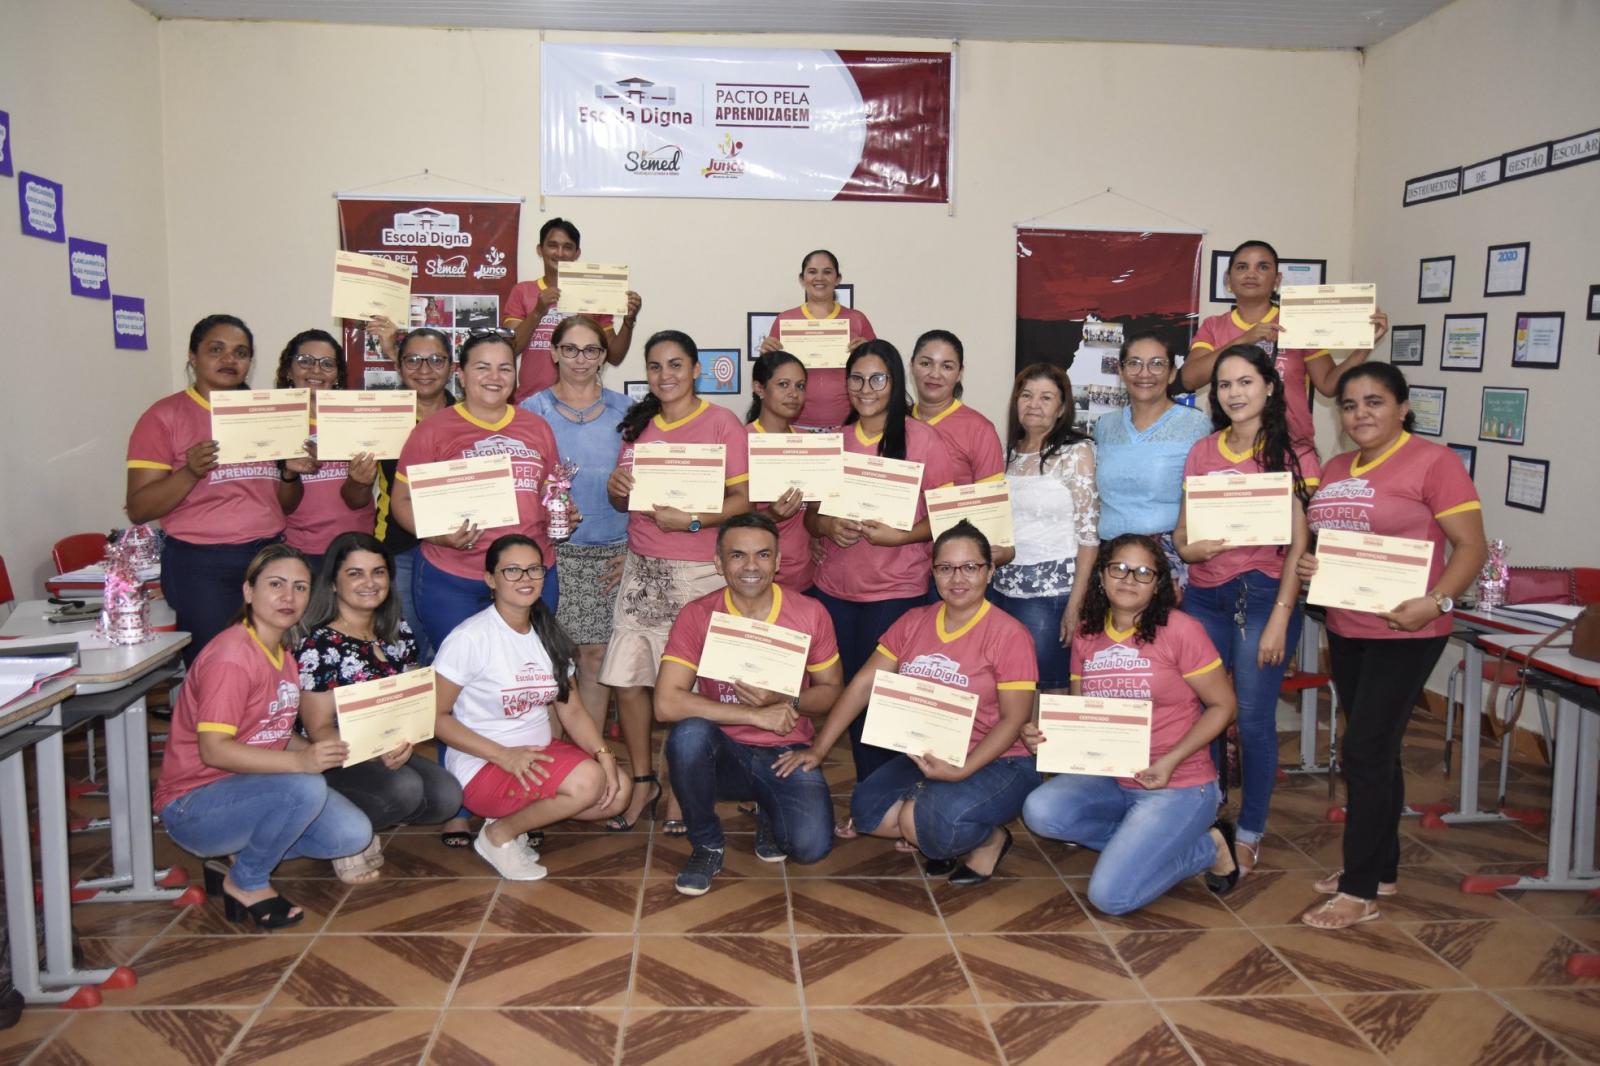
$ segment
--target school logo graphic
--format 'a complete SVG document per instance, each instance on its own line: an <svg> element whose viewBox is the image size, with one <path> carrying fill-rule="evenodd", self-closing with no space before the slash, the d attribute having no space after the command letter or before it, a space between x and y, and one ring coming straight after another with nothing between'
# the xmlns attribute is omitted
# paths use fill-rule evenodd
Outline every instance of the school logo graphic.
<svg viewBox="0 0 1600 1066"><path fill-rule="evenodd" d="M922 677L944 684L965 688L969 685L969 677L962 670L958 662L941 653L932 653L919 656L901 665L899 673L904 676Z"/></svg>
<svg viewBox="0 0 1600 1066"><path fill-rule="evenodd" d="M725 134L717 145L719 156L711 158L701 172L704 178L732 179L740 177L744 174L746 166L745 161L738 156L745 146L744 142L735 140L731 134Z"/></svg>
<svg viewBox="0 0 1600 1066"><path fill-rule="evenodd" d="M1375 492L1365 478L1347 478L1323 485L1315 495L1307 512L1307 519L1315 529L1335 529L1371 533L1371 513Z"/></svg>
<svg viewBox="0 0 1600 1066"><path fill-rule="evenodd" d="M1085 664L1085 672L1147 670L1151 665L1151 660L1139 654L1137 650L1119 642L1096 653Z"/></svg>
<svg viewBox="0 0 1600 1066"><path fill-rule="evenodd" d="M408 212L399 212L394 216L393 225L382 230L381 242L384 246L409 247L469 248L472 244L472 233L460 230L460 216L430 207L420 207Z"/></svg>
<svg viewBox="0 0 1600 1066"><path fill-rule="evenodd" d="M498 250L495 246L491 245L484 257L484 262L473 272L473 277L478 280L491 279L504 279L508 273L505 264L506 254Z"/></svg>
<svg viewBox="0 0 1600 1066"><path fill-rule="evenodd" d="M596 83L595 94L597 99L611 101L626 101L636 104L661 104L670 105L676 103L676 87L668 85L660 85L637 75L621 79L610 85Z"/></svg>

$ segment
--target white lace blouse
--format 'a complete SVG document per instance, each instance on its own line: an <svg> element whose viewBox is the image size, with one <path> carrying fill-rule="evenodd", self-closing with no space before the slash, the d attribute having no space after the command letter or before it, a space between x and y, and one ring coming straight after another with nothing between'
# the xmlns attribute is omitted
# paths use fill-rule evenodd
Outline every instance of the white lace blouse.
<svg viewBox="0 0 1600 1066"><path fill-rule="evenodd" d="M1091 440L1077 441L1055 452L1041 471L1039 452L1016 454L1006 467L1006 477L1011 493L1016 556L1013 562L997 570L992 583L998 592L1016 598L1067 597L1074 583L1077 553L1081 545L1098 545L1099 503L1095 478L1095 446Z"/></svg>

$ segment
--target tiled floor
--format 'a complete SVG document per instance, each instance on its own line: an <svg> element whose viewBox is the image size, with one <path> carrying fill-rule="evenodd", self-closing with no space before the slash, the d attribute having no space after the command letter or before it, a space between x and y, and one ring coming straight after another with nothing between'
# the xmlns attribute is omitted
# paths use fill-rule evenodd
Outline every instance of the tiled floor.
<svg viewBox="0 0 1600 1066"><path fill-rule="evenodd" d="M1278 788L1263 868L1222 902L1193 881L1142 912L1113 920L1088 908L1084 890L1094 856L1017 831L1018 843L995 882L966 890L923 878L916 860L875 839L842 842L821 865L787 868L754 859L750 820L727 807L729 865L708 896L690 900L671 887L686 844L650 833L552 832L543 851L552 876L537 884L502 883L472 853L446 851L430 831L390 835L383 880L353 890L330 878L326 864L299 861L282 868L276 884L309 913L295 929L265 936L225 922L217 903L178 912L163 906L79 906L74 915L83 948L92 963L132 963L139 983L86 1013L34 1008L0 1038L0 1065L101 1063L643 1063L1099 1063L1550 1063L1600 1060L1600 983L1567 976L1566 953L1600 946L1600 900L1578 894L1462 895L1459 877L1486 864L1522 869L1541 860L1539 833L1518 827L1427 829L1408 822L1401 896L1383 902L1384 920L1333 936L1294 924L1313 896L1308 883L1338 862L1340 827L1327 824L1325 779L1293 776ZM1419 721L1406 754L1412 802L1445 799L1453 785L1438 772L1438 730ZM1544 806L1549 777L1533 765L1518 767L1511 803ZM104 838L74 838L80 868L104 864ZM830 767L841 804L849 792L844 752ZM158 836L160 861L199 867Z"/></svg>

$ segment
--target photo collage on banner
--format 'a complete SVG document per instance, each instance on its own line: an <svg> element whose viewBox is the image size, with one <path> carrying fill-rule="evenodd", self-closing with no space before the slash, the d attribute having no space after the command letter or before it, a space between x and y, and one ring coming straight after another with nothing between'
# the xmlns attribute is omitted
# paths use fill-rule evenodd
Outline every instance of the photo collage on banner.
<svg viewBox="0 0 1600 1066"><path fill-rule="evenodd" d="M1117 355L1124 338L1138 332L1156 330L1177 353L1187 352L1195 326L1200 292L1200 233L1130 232L1022 227L1017 230L1017 370L1041 361L1067 370L1076 404L1075 425L1087 433L1102 414L1125 407L1128 401L1118 370Z"/></svg>

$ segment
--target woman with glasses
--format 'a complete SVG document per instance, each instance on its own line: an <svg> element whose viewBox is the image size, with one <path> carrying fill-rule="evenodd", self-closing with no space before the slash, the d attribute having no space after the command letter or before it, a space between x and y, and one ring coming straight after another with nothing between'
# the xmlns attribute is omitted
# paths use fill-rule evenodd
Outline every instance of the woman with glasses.
<svg viewBox="0 0 1600 1066"><path fill-rule="evenodd" d="M577 644L577 677L583 705L601 726L609 703L609 690L599 682L599 671L611 633L611 624L627 541L627 517L609 506L605 487L617 462L617 429L631 403L622 393L602 388L601 376L606 363L606 335L597 321L585 315L577 315L563 319L552 331L550 343L558 378L553 385L521 402L521 407L544 418L554 433L563 459L577 464L570 496L585 519L568 540L556 546L556 565L563 594L557 609L557 620Z"/></svg>
<svg viewBox="0 0 1600 1066"><path fill-rule="evenodd" d="M837 299L836 289L842 278L837 257L825 248L804 255L799 278L805 299L799 306L779 312L759 350L763 353L781 350L781 323L785 321L821 321L843 319L849 323L849 347L853 351L863 342L874 339L876 335L870 322L862 312L843 306ZM837 369L820 368L811 373L805 405L796 421L796 431L837 432L851 411L845 388L845 372Z"/></svg>
<svg viewBox="0 0 1600 1066"><path fill-rule="evenodd" d="M292 336L281 354L275 378L275 388L309 389L312 394L311 433L308 458L286 461L278 494L287 517L286 542L308 556L314 572L320 568L321 556L333 538L344 532L371 532L374 527L374 484L378 471L377 461L370 453L357 454L351 461L315 459L316 404L324 390L343 390L346 370L343 348L329 332L313 328Z"/></svg>
<svg viewBox="0 0 1600 1066"><path fill-rule="evenodd" d="M1040 780L1032 755L1019 742L1020 731L1032 714L1037 675L1032 642L1025 627L984 598L993 566L988 538L965 520L942 533L934 544L932 571L940 602L914 608L894 622L840 696L811 746L781 755L774 766L779 777L819 767L835 743L864 715L878 671L920 678L978 697L964 764L958 767L932 753L893 754L857 785L851 800L852 823L857 831L905 842L923 853L928 876L947 876L953 885L975 885L989 881L1013 843L1007 823L1015 819Z"/></svg>
<svg viewBox="0 0 1600 1066"><path fill-rule="evenodd" d="M187 365L192 385L153 404L137 421L128 443L125 511L135 524L160 520L166 535L162 550L162 592L177 616L177 627L192 635L182 657L190 665L210 640L227 628L241 601L241 583L248 565L262 547L281 538L286 523L278 495L281 471L272 461L218 465L218 445L211 435L210 395L213 391L246 388L253 357L253 337L244 322L234 316L218 314L197 321L189 337Z"/></svg>
<svg viewBox="0 0 1600 1066"><path fill-rule="evenodd" d="M1154 332L1140 332L1125 339L1118 356L1121 379L1130 399L1127 407L1102 415L1095 423L1093 434L1097 450L1097 481L1101 503L1099 534L1102 541L1133 533L1148 535L1161 546L1180 592L1187 579L1187 569L1172 544L1171 532L1176 525L1182 493L1182 469L1192 446L1210 432L1209 419L1198 410L1174 403L1168 392L1178 376L1178 368L1167 342Z"/></svg>
<svg viewBox="0 0 1600 1066"><path fill-rule="evenodd" d="M1072 695L1147 701L1151 706L1149 763L1128 777L1057 774L1029 796L1022 810L1026 826L1036 835L1078 844L1100 852L1088 885L1089 901L1105 914L1121 915L1144 907L1183 880L1205 871L1212 892L1227 893L1239 880L1232 824L1215 819L1220 795L1208 748L1235 716L1235 698L1216 651L1200 622L1175 610L1177 592L1164 552L1151 537L1126 533L1102 545L1085 602L1083 619L1071 645ZM1034 753L1047 741L1031 722L1022 732L1023 743Z"/></svg>
<svg viewBox="0 0 1600 1066"><path fill-rule="evenodd" d="M593 821L615 815L627 804L629 785L573 686L575 647L541 597L548 548L525 535L509 534L498 537L484 552L482 580L493 602L449 633L436 655L437 703L436 737L449 746L446 767L462 786L467 807L486 819L473 844L478 854L508 880L538 880L548 873L526 835L566 819ZM552 739L550 711L558 716L569 740Z"/></svg>
<svg viewBox="0 0 1600 1066"><path fill-rule="evenodd" d="M939 433L909 415L904 364L898 351L888 340L870 340L858 346L850 355L844 372L851 410L843 431L845 451L924 464L913 527L899 530L875 520L860 521L820 514L820 504L807 505L806 529L823 542L814 595L825 605L833 621L846 677L853 677L869 661L885 629L910 610L926 603L931 534L923 492L953 483L954 465ZM860 743L861 723L850 724L857 781L864 780L895 753Z"/></svg>
<svg viewBox="0 0 1600 1066"><path fill-rule="evenodd" d="M793 421L804 407L809 377L807 369L795 355L779 350L763 352L751 365L752 399L746 420L748 434L788 434L793 432ZM794 592L809 592L814 582L816 563L813 556L811 535L806 528L803 494L793 487L773 502L756 504L756 509L766 513L779 528L780 565L775 580L781 586Z"/></svg>
<svg viewBox="0 0 1600 1066"><path fill-rule="evenodd" d="M964 346L956 335L947 330L935 329L923 333L916 341L910 363L910 374L917 400L912 409L913 417L937 429L946 444L955 468L955 483L961 485L1005 479L1005 465L998 435L993 422L961 401L964 366ZM1011 548L998 548L995 555L1002 566L1012 556Z"/></svg>

